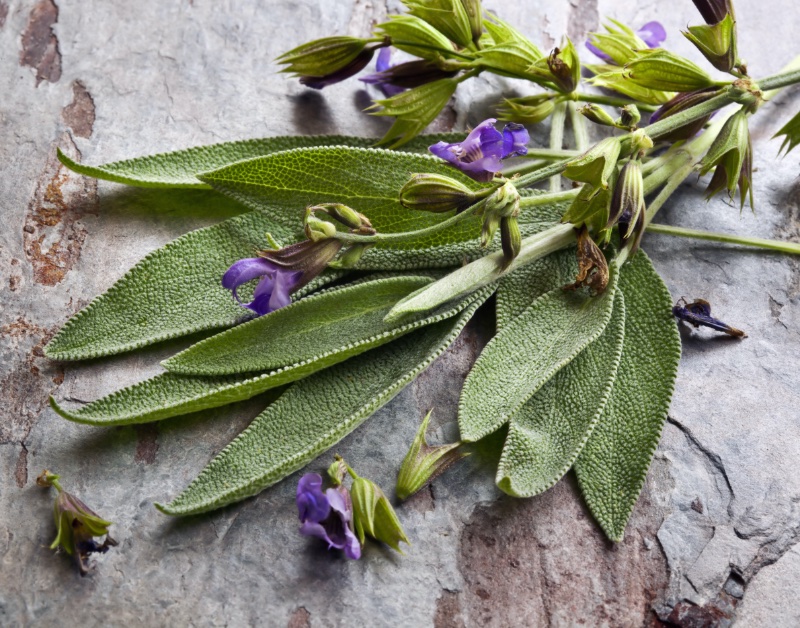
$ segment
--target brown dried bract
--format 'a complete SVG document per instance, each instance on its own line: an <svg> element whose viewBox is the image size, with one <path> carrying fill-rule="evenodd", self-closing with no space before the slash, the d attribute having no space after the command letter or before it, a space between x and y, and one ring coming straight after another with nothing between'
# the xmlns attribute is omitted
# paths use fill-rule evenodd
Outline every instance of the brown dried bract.
<svg viewBox="0 0 800 628"><path fill-rule="evenodd" d="M578 245L577 249L579 270L575 282L564 287L565 290L576 290L582 287L588 287L593 294L601 294L606 290L609 279L609 268L605 257L600 249L590 236L585 226L578 231Z"/></svg>

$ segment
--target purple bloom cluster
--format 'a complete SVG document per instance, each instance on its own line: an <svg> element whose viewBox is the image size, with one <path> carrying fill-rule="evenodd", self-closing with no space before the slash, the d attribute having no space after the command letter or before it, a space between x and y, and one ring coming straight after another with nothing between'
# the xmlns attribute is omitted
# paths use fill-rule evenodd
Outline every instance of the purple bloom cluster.
<svg viewBox="0 0 800 628"><path fill-rule="evenodd" d="M649 48L658 48L666 38L666 31L661 23L657 21L651 21L642 26L635 34L644 41ZM615 64L612 58L592 44L588 39L585 43L586 48L592 52L593 54L607 63Z"/></svg>
<svg viewBox="0 0 800 628"><path fill-rule="evenodd" d="M502 169L501 160L528 153L526 145L530 139L528 132L522 125L514 123L507 124L501 133L495 127L496 119L491 118L484 121L472 130L463 142L449 144L442 141L429 147L431 153L449 162L475 180L485 182L491 181L495 173Z"/></svg>
<svg viewBox="0 0 800 628"><path fill-rule="evenodd" d="M222 281L223 287L232 291L239 304L261 315L274 311L288 305L291 301L291 294L299 285L303 272L284 269L264 258L258 257L242 259L234 263L223 276ZM261 281L257 284L252 302L243 303L238 296L237 290L244 284L261 276Z"/></svg>
<svg viewBox="0 0 800 628"><path fill-rule="evenodd" d="M298 483L296 500L301 524L300 533L306 536L317 537L328 543L328 549L342 549L346 557L355 560L361 557L361 546L352 529L353 508L349 493L345 487L330 488L323 492L321 475L314 473L304 474Z"/></svg>

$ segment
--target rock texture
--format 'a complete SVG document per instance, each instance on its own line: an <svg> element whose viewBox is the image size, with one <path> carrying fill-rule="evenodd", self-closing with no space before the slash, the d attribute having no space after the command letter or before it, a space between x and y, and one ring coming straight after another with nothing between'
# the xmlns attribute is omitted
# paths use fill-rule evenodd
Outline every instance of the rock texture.
<svg viewBox="0 0 800 628"><path fill-rule="evenodd" d="M47 396L86 401L157 372L157 363L183 345L179 342L138 354L78 365L59 365L42 358L41 347L67 317L108 286L143 255L181 234L240 210L210 193L133 190L74 176L54 159L56 148L91 164L216 141L295 133L382 134L388 122L361 114L370 97L355 80L315 93L280 75L270 60L301 41L333 33L358 34L399 6L396 1L229 1L15 0L0 3L0 202L4 227L0 232L0 392L0 625L73 623L314 626L329 625L796 626L800 620L796 593L800 585L800 432L797 357L800 347L800 260L651 235L644 242L675 297L707 298L725 319L750 334L743 342L684 329L684 356L668 425L623 544L609 545L585 510L571 476L538 498L518 501L502 496L493 485L492 451L471 458L399 510L413 545L403 558L371 545L360 562L342 562L297 534L292 478L255 498L207 516L173 521L151 506L174 495L260 411L259 399L142 428L95 429L62 421L47 407ZM434 406L438 438L454 438L458 389L494 324L486 307L451 350L405 391L336 449L368 476L389 487L423 411ZM663 222L800 241L800 191L797 151L776 162L777 143L766 141L799 107L786 93L754 125L757 214L701 199L702 182L690 181L663 213ZM678 30L697 20L691 2L633 4L619 0L487 2L547 49L566 32L579 41L605 14L636 25L659 18L676 50L695 55ZM120 547L98 559L94 574L82 579L65 556L52 555L51 496L34 485L43 467L59 471L74 491L112 520ZM765 12L763 1L738 0L742 49L755 76L775 72L795 55L800 16L789 0L781 0ZM521 83L490 78L465 84L434 127L462 129L484 118L495 91L525 93Z"/></svg>

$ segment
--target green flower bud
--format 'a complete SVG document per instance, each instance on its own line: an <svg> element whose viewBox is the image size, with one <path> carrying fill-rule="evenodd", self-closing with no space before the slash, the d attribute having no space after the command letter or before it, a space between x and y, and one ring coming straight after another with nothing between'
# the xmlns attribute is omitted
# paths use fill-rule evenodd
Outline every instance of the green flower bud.
<svg viewBox="0 0 800 628"><path fill-rule="evenodd" d="M604 229L609 218L609 207L612 195L612 189L615 182L612 177L611 185L609 189L598 188L588 183L584 184L576 197L561 219L561 223L571 223L578 227L589 221L598 225L600 229Z"/></svg>
<svg viewBox="0 0 800 628"><path fill-rule="evenodd" d="M728 195L732 199L738 183L740 195L740 206L744 206L745 199L749 193L751 208L753 204L752 183L752 147L746 112L743 107L727 120L704 157L700 162L700 175L706 175L712 168L716 169L706 192L707 200L724 189L728 190Z"/></svg>
<svg viewBox="0 0 800 628"><path fill-rule="evenodd" d="M589 79L589 83L597 87L614 91L630 98L647 104L658 105L664 104L672 97L672 93L661 90L643 86L631 80L623 68L604 71L607 66L597 68L599 74Z"/></svg>
<svg viewBox="0 0 800 628"><path fill-rule="evenodd" d="M589 103L580 108L579 112L584 116L594 123L606 126L616 126L616 123L609 113L604 109L598 105Z"/></svg>
<svg viewBox="0 0 800 628"><path fill-rule="evenodd" d="M373 244L365 244L359 243L351 245L334 261L328 264L328 268L341 269L350 269L355 268L366 250L370 248Z"/></svg>
<svg viewBox="0 0 800 628"><path fill-rule="evenodd" d="M494 238L497 229L501 227L502 220L508 218L515 218L519 215L520 207L520 196L518 191L511 181L507 181L486 200L483 211L484 219L481 237L481 246L485 247L489 245Z"/></svg>
<svg viewBox="0 0 800 628"><path fill-rule="evenodd" d="M368 44L367 40L359 38L344 36L333 36L308 42L289 51L277 58L278 63L287 66L281 71L293 73L298 76L322 77L332 74L345 68L359 56Z"/></svg>
<svg viewBox="0 0 800 628"><path fill-rule="evenodd" d="M472 41L477 44L483 33L483 24L481 2L480 0L461 0L469 21L472 37Z"/></svg>
<svg viewBox="0 0 800 628"><path fill-rule="evenodd" d="M584 153L569 162L564 172L565 176L573 180L592 184L595 187L607 189L618 160L621 148L619 138L605 138Z"/></svg>
<svg viewBox="0 0 800 628"><path fill-rule="evenodd" d="M463 48L469 46L473 40L473 35L469 17L461 0L404 0L404 4L408 7L409 13L424 20L434 28L443 34L451 41Z"/></svg>
<svg viewBox="0 0 800 628"><path fill-rule="evenodd" d="M314 242L329 239L334 237L337 231L336 226L327 221L319 219L310 211L310 207L305 218L304 230L308 239Z"/></svg>
<svg viewBox="0 0 800 628"><path fill-rule="evenodd" d="M555 106L555 102L552 96L548 94L542 94L534 96L509 99L505 99L501 105L497 107L498 119L509 122L514 122L522 124L537 124L543 121L553 113Z"/></svg>
<svg viewBox="0 0 800 628"><path fill-rule="evenodd" d="M388 545L400 553L399 543L403 542L410 545L397 516L388 499L380 488L375 483L356 475L350 470L353 481L350 493L353 505L353 521L356 534L363 546L366 535Z"/></svg>
<svg viewBox="0 0 800 628"><path fill-rule="evenodd" d="M653 140L650 138L645 129L638 129L631 134L630 145L630 150L633 155L638 155L648 150L654 146Z"/></svg>
<svg viewBox="0 0 800 628"><path fill-rule="evenodd" d="M423 420L417 432L413 442L401 465L397 478L396 493L399 500L404 501L417 492L446 470L449 466L469 454L458 451L460 442L442 446L432 447L427 443L426 434L432 411L429 411Z"/></svg>
<svg viewBox="0 0 800 628"><path fill-rule="evenodd" d="M400 204L409 209L439 213L453 210L462 211L477 202L481 197L459 181L442 175L432 174L414 174L400 191Z"/></svg>
<svg viewBox="0 0 800 628"><path fill-rule="evenodd" d="M91 553L104 553L118 543L109 535L108 528L113 523L101 518L78 498L63 490L59 482L59 476L46 470L37 478L37 485L45 487L55 487L58 492L54 505L54 519L58 534L49 548L54 549L59 548L77 560L81 575L85 575L89 572L88 558ZM96 543L94 537L107 536L102 544Z"/></svg>
<svg viewBox="0 0 800 628"><path fill-rule="evenodd" d="M504 262L503 267L506 268L516 258L520 251L521 247L521 235L517 217L503 217L500 222L501 240L502 249L504 254Z"/></svg>
<svg viewBox="0 0 800 628"><path fill-rule="evenodd" d="M628 80L642 87L653 89L683 92L714 86L714 82L708 74L695 64L687 59L661 48L637 51L637 57L625 65L623 76Z"/></svg>
<svg viewBox="0 0 800 628"><path fill-rule="evenodd" d="M436 61L449 50L453 49L452 43L441 33L425 21L412 15L392 15L388 22L378 25L377 31L391 39L393 46L415 56L432 61Z"/></svg>
<svg viewBox="0 0 800 628"><path fill-rule="evenodd" d="M640 161L632 159L622 168L613 191L610 207L610 213L606 228L612 228L622 217L626 219L627 228L623 234L622 225L620 232L623 239L627 239L632 235L635 224L640 214L644 213L645 207L644 187Z"/></svg>
<svg viewBox="0 0 800 628"><path fill-rule="evenodd" d="M334 455L334 462L328 467L327 474L334 486L340 486L347 474L347 465L340 455Z"/></svg>
<svg viewBox="0 0 800 628"><path fill-rule="evenodd" d="M338 203L324 203L307 208L307 214L311 213L322 212L335 219L342 224L352 229L372 228L372 226L369 220L362 214L345 205Z"/></svg>
<svg viewBox="0 0 800 628"><path fill-rule="evenodd" d="M641 119L641 114L635 104L630 104L621 108L620 118L616 121L616 125L623 128L632 129L636 128Z"/></svg>
<svg viewBox="0 0 800 628"><path fill-rule="evenodd" d="M684 36L692 42L715 68L728 73L736 66L737 60L736 31L734 17L728 12L722 21L714 24L688 27L688 31L683 31Z"/></svg>

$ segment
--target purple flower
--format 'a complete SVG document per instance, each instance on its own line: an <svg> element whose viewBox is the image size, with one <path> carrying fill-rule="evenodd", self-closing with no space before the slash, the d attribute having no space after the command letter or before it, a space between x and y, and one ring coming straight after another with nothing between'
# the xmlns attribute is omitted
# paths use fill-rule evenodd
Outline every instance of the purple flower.
<svg viewBox="0 0 800 628"><path fill-rule="evenodd" d="M239 304L253 311L259 315L264 315L288 305L291 301L291 292L296 288L299 281L302 276L302 272L284 270L264 258L245 258L234 263L223 276L222 281L223 287L232 291ZM237 291L240 286L260 276L261 280L257 285L251 302L243 303L239 297Z"/></svg>
<svg viewBox="0 0 800 628"><path fill-rule="evenodd" d="M666 31L661 23L657 21L651 21L642 26L635 34L642 39L649 48L658 48L666 38ZM599 58L608 63L616 65L611 56L607 54L591 43L588 39L585 43L586 48Z"/></svg>
<svg viewBox="0 0 800 628"><path fill-rule="evenodd" d="M323 480L319 474L311 473L303 476L298 483L296 500L301 524L300 533L305 536L316 537L328 542L328 549L343 549L347 558L355 560L361 557L361 546L351 527L353 512L352 504L349 493L345 487L330 488L323 492L321 488Z"/></svg>
<svg viewBox="0 0 800 628"><path fill-rule="evenodd" d="M448 144L442 141L429 147L430 152L455 166L477 181L488 182L502 167L501 160L518 155L525 155L527 151L526 145L530 139L527 131L522 125L514 123L507 124L501 134L495 127L496 119L491 118L484 121L472 130L463 142Z"/></svg>
<svg viewBox="0 0 800 628"><path fill-rule="evenodd" d="M405 91L405 89L391 84L388 80L386 73L392 66L390 62L391 56L391 48L387 47L381 49L377 56L375 68L377 72L359 78L360 81L369 84L373 84L384 93L385 96L391 97Z"/></svg>

